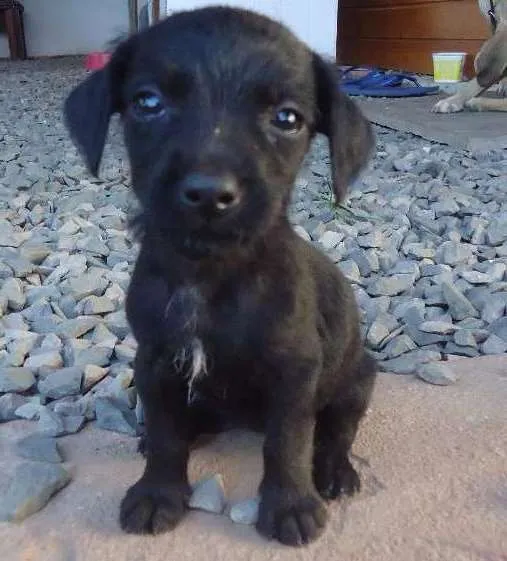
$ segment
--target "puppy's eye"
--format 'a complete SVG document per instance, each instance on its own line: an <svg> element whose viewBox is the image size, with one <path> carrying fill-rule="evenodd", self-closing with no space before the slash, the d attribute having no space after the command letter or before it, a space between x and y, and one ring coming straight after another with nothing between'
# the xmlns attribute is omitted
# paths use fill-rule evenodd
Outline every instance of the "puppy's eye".
<svg viewBox="0 0 507 561"><path fill-rule="evenodd" d="M154 91L146 90L137 93L133 98L132 102L135 112L142 117L154 117L162 115L165 111L165 105L160 95Z"/></svg>
<svg viewBox="0 0 507 561"><path fill-rule="evenodd" d="M277 110L274 117L270 123L280 130L286 133L293 134L299 132L303 126L304 121L301 115L296 111L290 108L282 108Z"/></svg>

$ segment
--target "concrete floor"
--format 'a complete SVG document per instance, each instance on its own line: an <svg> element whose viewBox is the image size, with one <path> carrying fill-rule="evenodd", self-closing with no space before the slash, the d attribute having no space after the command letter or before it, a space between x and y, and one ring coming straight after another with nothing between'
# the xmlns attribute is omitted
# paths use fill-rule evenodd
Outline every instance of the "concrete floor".
<svg viewBox="0 0 507 561"><path fill-rule="evenodd" d="M436 114L431 112L431 108L437 100L447 96L439 94L415 98L368 98L354 97L367 117L374 123L394 129L415 134L429 140L444 143L454 147L475 150L486 150L502 148L507 148L507 113L491 112L477 112L465 111L453 114Z"/></svg>
<svg viewBox="0 0 507 561"><path fill-rule="evenodd" d="M460 379L455 385L446 387L432 386L412 377L380 374L371 409L364 421L354 448L356 463L362 474L363 490L354 499L330 505L331 519L325 534L312 546L294 550L264 540L250 527L233 525L226 517L192 511L174 532L157 537L127 536L121 532L117 521L120 498L142 472L144 460L135 452L136 440L88 426L82 433L62 439L63 451L75 479L42 510L18 525L0 523L0 560L8 561L311 561L507 561L507 356L457 359L449 363ZM209 472L223 473L227 495L236 500L254 495L261 471L260 438L246 432L226 433L192 455L190 472L193 480ZM14 440L34 429L32 423L19 421L0 427L0 487L15 470L19 462L13 451Z"/></svg>

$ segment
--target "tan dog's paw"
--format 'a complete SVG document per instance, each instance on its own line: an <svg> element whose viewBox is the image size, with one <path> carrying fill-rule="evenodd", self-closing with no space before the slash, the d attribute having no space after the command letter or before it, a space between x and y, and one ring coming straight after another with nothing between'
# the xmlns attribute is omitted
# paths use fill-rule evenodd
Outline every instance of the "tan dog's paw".
<svg viewBox="0 0 507 561"><path fill-rule="evenodd" d="M450 97L439 101L432 107L432 112L437 113L453 113L462 111L464 107L464 101L461 97L457 96L452 96Z"/></svg>

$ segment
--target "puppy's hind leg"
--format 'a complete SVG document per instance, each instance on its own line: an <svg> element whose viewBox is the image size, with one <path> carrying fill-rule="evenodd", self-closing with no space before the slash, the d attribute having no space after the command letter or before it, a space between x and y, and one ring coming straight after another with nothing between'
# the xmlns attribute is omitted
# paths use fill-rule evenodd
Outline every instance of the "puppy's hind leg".
<svg viewBox="0 0 507 561"><path fill-rule="evenodd" d="M316 487L323 499L334 499L343 494L351 495L360 490L360 481L359 476L351 464L349 458L350 450L356 435L359 423L367 408L373 388L375 376L375 361L369 356L364 354L349 387L339 390L332 402L319 412L316 425L314 447L313 476Z"/></svg>

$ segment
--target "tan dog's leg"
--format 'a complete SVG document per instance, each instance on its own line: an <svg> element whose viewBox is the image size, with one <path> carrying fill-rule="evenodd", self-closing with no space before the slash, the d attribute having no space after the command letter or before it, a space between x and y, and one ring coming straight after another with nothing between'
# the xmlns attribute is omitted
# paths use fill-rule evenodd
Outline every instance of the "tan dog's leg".
<svg viewBox="0 0 507 561"><path fill-rule="evenodd" d="M507 98L497 98L475 97L475 98L468 100L465 105L466 108L475 111L496 111L507 112Z"/></svg>
<svg viewBox="0 0 507 561"><path fill-rule="evenodd" d="M485 42L475 59L474 64L478 81L481 86L487 87L499 82L507 73L507 22L500 22L495 33L489 40Z"/></svg>
<svg viewBox="0 0 507 561"><path fill-rule="evenodd" d="M462 111L464 108L466 103L480 93L483 89L479 85L476 78L475 78L467 82L462 85L457 93L450 97L439 101L433 106L432 111L436 113L452 113Z"/></svg>
<svg viewBox="0 0 507 561"><path fill-rule="evenodd" d="M500 83L497 90L497 94L500 96L507 97L507 78L503 78L500 82Z"/></svg>

